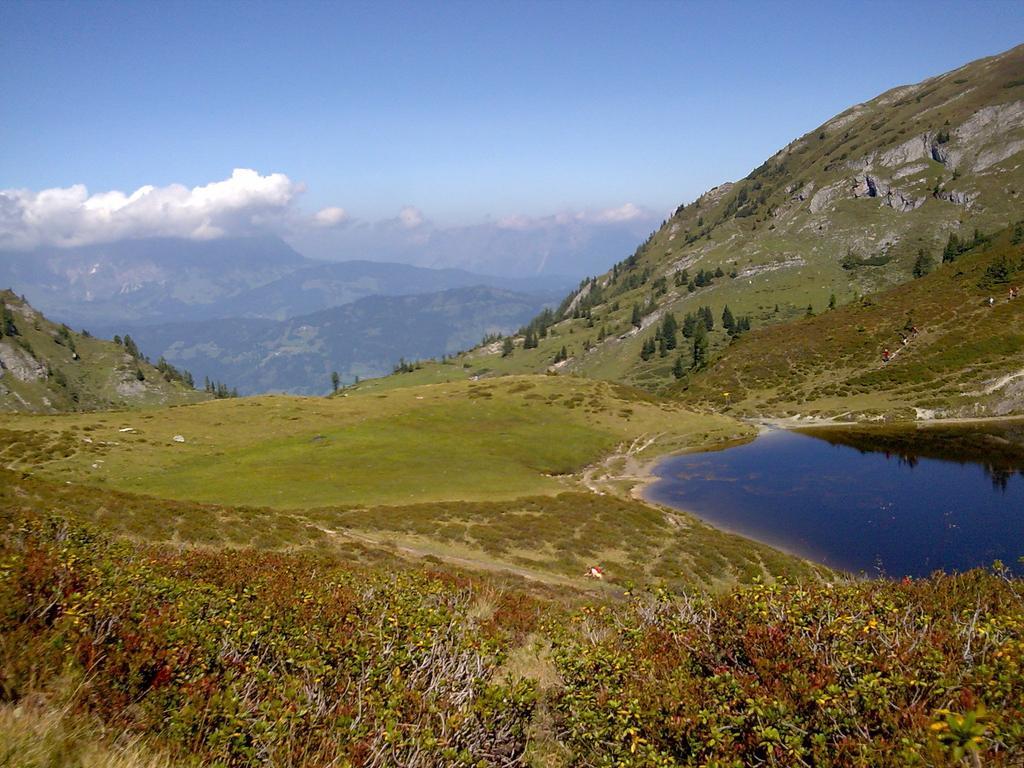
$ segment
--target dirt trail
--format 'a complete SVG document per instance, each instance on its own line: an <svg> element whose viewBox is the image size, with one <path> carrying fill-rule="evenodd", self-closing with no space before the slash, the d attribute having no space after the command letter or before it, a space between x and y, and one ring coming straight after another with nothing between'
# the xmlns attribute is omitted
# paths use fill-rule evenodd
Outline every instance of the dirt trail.
<svg viewBox="0 0 1024 768"><path fill-rule="evenodd" d="M1020 378L1024 378L1024 368L1022 370L1002 376L989 385L982 389L980 393L970 393L973 394L980 394L989 395L1001 389L1014 380Z"/></svg>
<svg viewBox="0 0 1024 768"><path fill-rule="evenodd" d="M640 454L656 442L665 433L659 433L652 436L643 435L637 438L628 446L620 445L617 450L600 461L585 468L581 474L580 481L588 490L599 495L614 495L619 491L615 486L624 483L633 483L631 494L634 498L642 499L637 490L650 481L655 460L646 460L639 458Z"/></svg>
<svg viewBox="0 0 1024 768"><path fill-rule="evenodd" d="M582 579L576 579L547 572L520 567L502 561L473 558L453 555L429 548L420 548L394 542L391 536L376 537L368 534L349 530L337 530L311 524L315 528L326 534L355 541L377 549L386 548L420 559L432 556L447 563L473 570L481 570L496 573L513 575L533 581L571 587L578 590L587 591L581 583Z"/></svg>

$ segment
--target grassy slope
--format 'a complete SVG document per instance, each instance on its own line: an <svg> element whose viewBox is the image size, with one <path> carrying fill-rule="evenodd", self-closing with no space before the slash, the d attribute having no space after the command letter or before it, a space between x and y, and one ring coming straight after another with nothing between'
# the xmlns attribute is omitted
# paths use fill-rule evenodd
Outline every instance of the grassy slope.
<svg viewBox="0 0 1024 768"><path fill-rule="evenodd" d="M353 546L394 547L405 555L432 556L473 568L496 569L578 586L588 565L602 563L612 582L660 583L711 589L761 576L808 575L819 571L798 559L714 529L685 514L667 512L621 496L584 492L580 471L628 445L634 450L621 461L640 462L662 453L749 436L752 430L728 417L692 413L673 403L608 383L568 377L534 376L356 393L325 399L273 397L218 401L195 406L138 412L10 418L0 433L0 463L35 476L34 505L57 508L138 539L217 546L350 551ZM615 462L601 468L601 488L627 491L614 481ZM18 491L8 492L5 503L18 506Z"/></svg>
<svg viewBox="0 0 1024 768"><path fill-rule="evenodd" d="M210 402L196 406L135 413L16 417L6 420L9 429L72 434L74 455L52 458L42 471L51 477L179 499L288 508L333 504L390 504L416 501L506 499L528 494L556 493L569 487L565 477L640 436L662 436L647 450L647 455L725 440L749 433L749 429L726 417L698 415L677 405L602 382L562 377L512 377L493 382L465 382L321 399L274 396ZM180 433L185 443L171 439Z"/></svg>
<svg viewBox="0 0 1024 768"><path fill-rule="evenodd" d="M320 553L350 561L377 562L383 553L414 559L431 558L482 571L496 571L577 589L589 588L583 575L589 566L599 562L608 572L608 584L660 584L676 588L707 590L748 582L755 578L810 577L827 571L735 535L723 533L683 513L669 513L629 499L576 492L485 502L458 501L385 506L336 506L286 510L174 501L78 485L68 485L0 470L0 511L29 515L34 509L100 525L103 529L143 542L169 542L206 548L255 548L261 550Z"/></svg>
<svg viewBox="0 0 1024 768"><path fill-rule="evenodd" d="M1024 371L1024 298L1008 300L1008 287L1024 281L1024 242L1013 243L1015 229L1008 230L923 278L816 317L758 330L737 341L706 371L694 376L686 397L741 413L767 415L833 415L841 413L914 417L914 408L933 410L940 415L1003 414L1019 410L1024 402L1019 379L1007 378ZM992 283L986 273L992 266L1006 262L1010 271L1008 283ZM901 344L901 333L909 321L921 331L906 347ZM893 360L884 364L880 355L885 347L898 352ZM994 307L987 307L988 296L998 298Z"/></svg>
<svg viewBox="0 0 1024 768"><path fill-rule="evenodd" d="M204 401L209 398L208 394L189 389L176 381L167 381L155 367L144 361L135 360L119 345L68 330L66 339L59 332L61 326L53 323L9 291L0 291L0 300L11 309L18 332L16 337L0 337L0 344L25 364L39 370L39 376L21 380L11 371L3 371L0 377L0 411L46 412L140 406L146 407ZM145 378L141 383L137 378L136 370L141 370Z"/></svg>
<svg viewBox="0 0 1024 768"><path fill-rule="evenodd" d="M1014 104L1024 98L1024 45L999 56L982 60L916 85L897 88L845 112L785 147L742 181L718 187L676 211L636 252L636 262L613 282L611 272L597 277L606 299L592 308L591 319L563 319L535 350L523 350L521 337L511 358L500 357L499 345L477 348L457 359L454 366L476 374L528 373L547 369L564 344L571 359L560 371L627 383L657 392L672 387L671 369L679 352L642 362L639 351L662 312L673 311L679 318L705 304L711 307L718 327L711 335L712 352L724 350L729 340L720 327L721 312L727 304L736 316L749 315L755 328L801 318L809 305L822 312L834 293L839 304L910 281L913 264L920 248L937 258L951 231L969 239L975 228L991 233L1018 219L1024 188L1024 170L1019 151L987 167L976 166L979 156L1024 140L1024 127L1011 122L994 135L959 136L956 131L981 108ZM912 211L899 212L876 197L853 198L851 190L867 165L867 172L924 203ZM898 159L901 146L934 145L943 152L962 153L958 161L880 159L888 152ZM685 267L693 277L699 269L723 271L726 276L693 293L673 285L673 273ZM639 333L630 324L633 304L645 307L653 300L655 309ZM849 255L859 260L874 259L883 263L843 269L842 260ZM956 204L943 197L954 191L972 196L971 205ZM811 205L815 193L835 189L830 202ZM668 291L657 296L652 284L659 276L668 278ZM650 277L640 286L627 288L627 279L648 271ZM611 336L599 343L596 339L603 325ZM950 140L938 145L937 135L950 132ZM453 375L432 365L434 376Z"/></svg>

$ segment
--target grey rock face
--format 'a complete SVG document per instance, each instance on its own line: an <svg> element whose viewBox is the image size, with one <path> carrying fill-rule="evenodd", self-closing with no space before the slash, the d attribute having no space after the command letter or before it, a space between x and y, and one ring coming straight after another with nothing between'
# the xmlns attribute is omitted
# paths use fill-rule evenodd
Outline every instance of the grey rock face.
<svg viewBox="0 0 1024 768"><path fill-rule="evenodd" d="M977 198L977 194L963 191L948 190L944 190L937 195L938 199L947 201L959 205L967 207L971 205Z"/></svg>
<svg viewBox="0 0 1024 768"><path fill-rule="evenodd" d="M907 212L917 209L926 202L926 197L915 197L904 191L894 187L888 182L870 174L865 173L854 177L851 192L854 198L870 197L879 199L881 203L899 212Z"/></svg>
<svg viewBox="0 0 1024 768"><path fill-rule="evenodd" d="M41 380L46 378L46 370L42 364L24 350L9 342L0 342L0 375L8 372L15 378L23 382L29 382Z"/></svg>

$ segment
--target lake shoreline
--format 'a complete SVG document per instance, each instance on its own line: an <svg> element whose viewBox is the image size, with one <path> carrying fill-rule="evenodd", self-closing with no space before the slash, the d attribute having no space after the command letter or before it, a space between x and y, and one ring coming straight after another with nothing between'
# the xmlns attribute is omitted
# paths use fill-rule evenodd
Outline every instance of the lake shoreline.
<svg viewBox="0 0 1024 768"><path fill-rule="evenodd" d="M901 566L893 549L895 540L899 539L898 527L920 512L904 503L898 515L889 522L888 513L866 513L852 502L848 514L866 514L870 530L852 538L861 539L862 548L874 545L881 551L889 551L893 560L872 566L861 557L858 561L853 550L836 549L836 542L824 538L816 540L812 531L797 526L777 528L784 534L795 531L800 540L808 542L810 551L823 547L822 556L815 556L803 547L771 540L764 530L752 531L741 525L730 525L713 512L709 518L696 510L693 501L672 501L669 492L658 493L659 484L684 482L672 477L667 465L681 457L701 453L711 454L736 445L731 445L700 448L659 457L647 463L632 492L633 497L651 505L688 515L721 531L737 535L822 566L850 574L870 574L872 567L883 571L920 570L926 566L948 571L987 566L992 562L966 548L959 550L959 532L955 523L945 532L944 549L937 550L912 566L905 556L906 565ZM1006 426L1019 433L1024 416L979 417L879 423L869 422L844 422L831 419L760 419L746 421L759 429L755 439L739 443L750 445L773 433L803 435L827 442L823 434L831 430L845 432L847 428L858 428L870 434L877 426L879 434L904 429L907 434L975 425ZM981 507L961 502L955 513L961 517L968 516ZM934 459L925 451L915 455L911 450L908 463L913 466L920 460ZM856 566L834 564L827 560L852 559ZM975 457L960 462L984 465L987 459ZM909 484L914 478L910 475L901 475L899 482ZM975 556L975 564L965 566L962 559ZM886 450L877 448L868 453L885 456ZM1024 473L1024 468L1018 467L1009 474ZM769 503L763 508L767 514L772 514ZM832 515L843 515L844 511L832 511ZM895 460L908 459L897 454ZM834 557L827 556L830 548Z"/></svg>

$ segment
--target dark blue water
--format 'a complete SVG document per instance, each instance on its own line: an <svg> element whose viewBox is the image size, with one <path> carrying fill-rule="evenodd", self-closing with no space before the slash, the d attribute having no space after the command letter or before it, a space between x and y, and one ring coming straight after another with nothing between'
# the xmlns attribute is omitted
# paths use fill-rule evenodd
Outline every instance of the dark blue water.
<svg viewBox="0 0 1024 768"><path fill-rule="evenodd" d="M926 575L935 570L960 571L991 564L998 558L1020 575L1024 570L1018 560L1024 553L1024 478L1015 466L995 471L980 457L959 456L955 461L864 449L863 441L855 448L796 433L778 431L764 434L751 443L721 451L684 455L667 459L655 469L660 479L648 489L647 496L653 501L691 512L712 524L839 569L893 577Z"/></svg>

